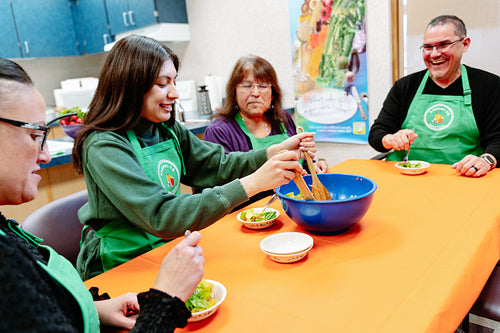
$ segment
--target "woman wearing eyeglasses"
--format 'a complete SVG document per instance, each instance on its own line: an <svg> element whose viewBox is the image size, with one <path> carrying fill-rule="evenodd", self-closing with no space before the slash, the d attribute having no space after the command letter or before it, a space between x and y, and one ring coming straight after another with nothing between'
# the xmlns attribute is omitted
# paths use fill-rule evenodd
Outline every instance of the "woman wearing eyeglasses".
<svg viewBox="0 0 500 333"><path fill-rule="evenodd" d="M253 55L248 55L240 58L235 64L226 87L226 98L220 112L215 114L216 119L209 125L204 134L204 140L220 144L224 147L226 153L237 151L246 152L266 148L274 144L280 143L296 134L296 126L290 114L282 109L282 92L273 66L266 60L261 57ZM317 173L328 173L328 166L326 161L322 160L315 163ZM255 196L249 201L255 201L267 196L273 191L266 191Z"/></svg>
<svg viewBox="0 0 500 333"><path fill-rule="evenodd" d="M202 251L198 244L202 236L197 232L191 233L172 250L163 260L153 288L140 294L130 293L112 298L92 293L86 288L72 264L48 246L40 244L42 240L20 228L18 222L6 218L0 212L0 306L2 313L0 332L99 332L100 324L115 326L136 332L173 332L176 327L185 327L191 314L184 303L196 288L204 273ZM8 59L0 58L0 206L21 204L35 199L40 180L40 164L50 162L50 155L45 141L48 131L45 122L45 103L29 76L19 65Z"/></svg>
<svg viewBox="0 0 500 333"><path fill-rule="evenodd" d="M370 145L379 152L395 151L386 158L390 160L401 160L411 146L409 160L422 160L434 163L450 164L459 174L470 177L480 177L496 167L500 152L500 79L497 75L478 69L463 65L460 60L469 47L472 40L467 36L465 23L456 16L444 15L432 19L427 26L421 51L427 70L408 75L395 83L384 103L381 112L370 129L369 140Z"/></svg>

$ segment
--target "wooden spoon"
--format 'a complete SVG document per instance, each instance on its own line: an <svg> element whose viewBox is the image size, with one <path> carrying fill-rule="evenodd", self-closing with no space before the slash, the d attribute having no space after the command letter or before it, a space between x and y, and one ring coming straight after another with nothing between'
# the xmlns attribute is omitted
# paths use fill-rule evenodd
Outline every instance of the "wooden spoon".
<svg viewBox="0 0 500 333"><path fill-rule="evenodd" d="M309 188L302 177L302 175L297 171L295 171L295 178L293 179L296 184L296 185L306 200L314 200L314 199L313 195L309 189ZM285 150L279 152L279 154L280 154L287 151Z"/></svg>
<svg viewBox="0 0 500 333"><path fill-rule="evenodd" d="M312 177L312 187L311 185L313 197L317 200L331 200L331 196L328 190L320 181L316 173L313 161L306 150L304 153L308 166L310 172ZM297 127L297 132L299 133L304 131L302 127Z"/></svg>
<svg viewBox="0 0 500 333"><path fill-rule="evenodd" d="M299 190L303 195L306 200L315 200L315 199L309 188L302 177L302 175L297 171L295 171L295 178L293 179L297 186Z"/></svg>

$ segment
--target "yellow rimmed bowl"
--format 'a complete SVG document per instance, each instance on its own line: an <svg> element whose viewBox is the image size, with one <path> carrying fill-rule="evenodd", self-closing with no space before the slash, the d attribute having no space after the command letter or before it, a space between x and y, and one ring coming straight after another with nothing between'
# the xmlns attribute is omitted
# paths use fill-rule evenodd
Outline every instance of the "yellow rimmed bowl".
<svg viewBox="0 0 500 333"><path fill-rule="evenodd" d="M242 213L248 210L248 209L243 210L242 212L238 213L237 218L240 223L244 226L250 229L262 229L267 228L273 225L276 219L279 217L280 213L279 211L273 208L266 208L265 211L268 212L276 212L276 214L274 218L267 220L255 222L247 221L242 219L241 217ZM248 208L253 210L253 212L258 213L262 212L262 208Z"/></svg>
<svg viewBox="0 0 500 333"><path fill-rule="evenodd" d="M407 162L398 162L394 165L400 170L401 173L408 175L417 175L425 173L430 166L430 163L423 161L411 160ZM406 166L408 164L406 163L410 163L410 167Z"/></svg>
<svg viewBox="0 0 500 333"><path fill-rule="evenodd" d="M272 235L265 238L260 242L261 251L267 255L271 259L277 262L284 263L288 263L295 262L304 258L313 246L314 241L312 237L304 233L294 232L285 232Z"/></svg>
<svg viewBox="0 0 500 333"><path fill-rule="evenodd" d="M219 282L212 280L204 280L213 284L211 296L212 298L216 299L215 305L202 311L192 313L192 316L188 320L188 322L195 322L200 321L209 317L213 315L217 310L221 304L226 298L227 292L226 288Z"/></svg>

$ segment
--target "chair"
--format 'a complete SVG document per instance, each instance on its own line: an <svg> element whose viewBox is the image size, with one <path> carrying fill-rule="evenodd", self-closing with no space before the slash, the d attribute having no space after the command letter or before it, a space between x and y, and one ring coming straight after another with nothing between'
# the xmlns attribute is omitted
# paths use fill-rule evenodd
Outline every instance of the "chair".
<svg viewBox="0 0 500 333"><path fill-rule="evenodd" d="M472 307L469 313L464 321L465 331L469 331L470 321L470 314L488 319L493 321L500 322L500 261L495 267L478 298Z"/></svg>
<svg viewBox="0 0 500 333"><path fill-rule="evenodd" d="M77 213L78 209L88 201L87 190L78 192L51 202L38 209L27 217L21 224L21 228L43 239L42 244L48 245L66 258L75 266L80 247L81 234L83 227L78 218Z"/></svg>

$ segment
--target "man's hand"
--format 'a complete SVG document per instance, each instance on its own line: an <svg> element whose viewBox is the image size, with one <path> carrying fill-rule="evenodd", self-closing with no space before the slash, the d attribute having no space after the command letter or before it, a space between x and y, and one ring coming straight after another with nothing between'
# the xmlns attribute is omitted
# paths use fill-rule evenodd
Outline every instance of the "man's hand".
<svg viewBox="0 0 500 333"><path fill-rule="evenodd" d="M469 177L480 177L486 175L490 170L490 166L483 158L473 155L467 155L460 161L453 164L452 167L454 169L460 174Z"/></svg>
<svg viewBox="0 0 500 333"><path fill-rule="evenodd" d="M418 136L413 130L409 129L403 129L393 134L389 134L385 135L382 139L382 143L384 148L388 149L401 150L409 150L410 146Z"/></svg>

